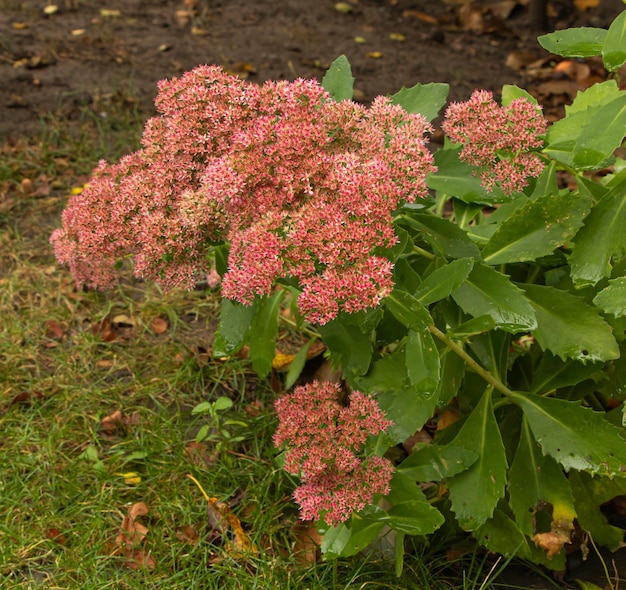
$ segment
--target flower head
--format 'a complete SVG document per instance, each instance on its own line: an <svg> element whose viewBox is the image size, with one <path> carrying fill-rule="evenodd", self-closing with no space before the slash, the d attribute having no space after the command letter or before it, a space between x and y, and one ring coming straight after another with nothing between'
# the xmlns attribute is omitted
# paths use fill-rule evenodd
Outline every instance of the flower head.
<svg viewBox="0 0 626 590"><path fill-rule="evenodd" d="M546 120L542 117L540 108L523 98L514 99L507 107L501 107L494 101L492 93L485 91L475 91L467 102L451 104L447 110L442 128L452 141L463 145L460 155L461 159L472 165L482 167L481 180L484 187L489 190L499 183L504 191L508 193L521 190L526 184L528 177L538 176L543 168L541 160L531 150L542 146L542 137L546 131Z"/></svg>
<svg viewBox="0 0 626 590"><path fill-rule="evenodd" d="M300 302L305 316L313 322L325 323L342 311L351 312L374 306L392 289L392 264L375 253L396 243L391 215L403 203L426 195L425 177L435 169L424 135L431 128L422 116L408 113L381 96L368 109L351 101L334 102L317 81L269 82L259 86L239 80L215 66L202 66L171 80L160 82L156 104L159 115L146 124L141 149L115 164L100 163L86 191L71 199L63 216L63 226L51 236L58 260L69 265L77 282L104 289L115 280L116 263L122 258L134 258L135 275L156 281L165 288L192 286L196 278L209 272L211 247L220 240L230 243L229 267L223 281L223 295L244 303L268 294L275 280L289 277L298 281L303 289Z"/></svg>
<svg viewBox="0 0 626 590"><path fill-rule="evenodd" d="M294 499L300 505L303 519L319 519L322 515L328 524L334 525L349 518L352 512L360 510L373 501L374 494L387 494L394 466L386 459L379 457L360 458L359 454L369 435L376 435L391 425L373 399L357 390L351 393L348 405L342 405L338 399L342 389L338 384L316 381L308 385L296 388L292 394L285 396L276 402L279 425L274 435L274 442L277 447L286 448L284 468L291 473L300 475L303 483L294 491Z"/></svg>

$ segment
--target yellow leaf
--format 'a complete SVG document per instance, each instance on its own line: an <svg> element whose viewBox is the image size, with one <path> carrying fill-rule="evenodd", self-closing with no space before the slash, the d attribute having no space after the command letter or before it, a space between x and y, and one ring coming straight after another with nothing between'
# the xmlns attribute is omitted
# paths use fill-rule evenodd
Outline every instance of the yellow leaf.
<svg viewBox="0 0 626 590"><path fill-rule="evenodd" d="M125 473L116 473L116 475L123 477L126 485L138 485L141 481L141 477L135 472L127 472Z"/></svg>
<svg viewBox="0 0 626 590"><path fill-rule="evenodd" d="M121 14L120 10L114 9L101 9L99 14L103 17L119 17L122 15Z"/></svg>
<svg viewBox="0 0 626 590"><path fill-rule="evenodd" d="M391 33L389 36L390 40L398 42L404 42L406 39L405 35L398 33Z"/></svg>
<svg viewBox="0 0 626 590"><path fill-rule="evenodd" d="M579 11L585 11L592 8L596 8L600 4L600 0L574 0L574 4Z"/></svg>
<svg viewBox="0 0 626 590"><path fill-rule="evenodd" d="M382 52L378 51L375 51L367 53L367 57L373 59L379 59L383 57L383 56Z"/></svg>
<svg viewBox="0 0 626 590"><path fill-rule="evenodd" d="M280 370L286 367L292 362L296 355L285 354L277 352L272 361L272 367L277 370Z"/></svg>

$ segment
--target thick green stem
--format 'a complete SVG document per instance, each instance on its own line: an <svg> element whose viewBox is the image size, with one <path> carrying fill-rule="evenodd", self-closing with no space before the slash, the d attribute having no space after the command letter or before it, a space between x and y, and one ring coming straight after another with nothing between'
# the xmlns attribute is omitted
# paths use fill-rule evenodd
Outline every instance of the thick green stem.
<svg viewBox="0 0 626 590"><path fill-rule="evenodd" d="M514 393L492 374L481 366L460 346L451 339L434 325L429 325L428 330L456 354L463 359L468 366L472 370L480 376L490 385L496 390L508 397L513 397Z"/></svg>

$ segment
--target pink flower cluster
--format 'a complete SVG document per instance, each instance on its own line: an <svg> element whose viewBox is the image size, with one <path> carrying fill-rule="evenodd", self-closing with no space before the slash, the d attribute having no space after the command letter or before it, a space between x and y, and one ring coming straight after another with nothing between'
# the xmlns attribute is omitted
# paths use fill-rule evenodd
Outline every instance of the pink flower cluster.
<svg viewBox="0 0 626 590"><path fill-rule="evenodd" d="M334 526L348 519L352 513L372 503L375 494L387 494L394 467L387 459L376 456L361 459L358 455L368 436L382 432L391 425L373 399L358 391L352 392L347 407L340 403L341 386L335 383L315 381L305 386L296 387L293 393L280 399L275 403L280 424L274 435L274 444L280 448L287 448L284 467L288 472L301 475L302 483L294 492L294 498L300 507L302 520L316 520L322 517L329 525Z"/></svg>
<svg viewBox="0 0 626 590"><path fill-rule="evenodd" d="M335 102L316 81L268 82L261 86L242 81L214 66L201 66L177 79L160 82L156 105L160 115L147 122L141 149L113 165L101 162L83 194L72 197L63 215L63 225L51 238L58 261L68 264L77 282L102 289L113 284L119 259L134 258L134 274L160 283L163 287L188 286L210 269L210 249L220 240L230 243L229 268L222 282L223 295L247 304L257 296L267 296L277 278L297 278L302 289L299 302L303 314L311 323L326 323L341 311L354 312L377 305L392 289L392 262L373 251L396 244L391 215L401 204L426 195L425 177L436 170L424 136L431 128L423 116L410 114L384 97L377 98L369 109L352 101Z"/></svg>
<svg viewBox="0 0 626 590"><path fill-rule="evenodd" d="M481 175L481 180L484 187L489 190L499 183L504 191L508 193L521 190L527 183L527 177L540 175L544 164L531 150L542 146L542 137L546 131L546 122L541 113L540 108L523 98L514 99L506 108L498 106L490 92L476 90L467 102L451 104L447 110L442 129L453 142L464 144L460 154L461 159L472 165L486 168Z"/></svg>

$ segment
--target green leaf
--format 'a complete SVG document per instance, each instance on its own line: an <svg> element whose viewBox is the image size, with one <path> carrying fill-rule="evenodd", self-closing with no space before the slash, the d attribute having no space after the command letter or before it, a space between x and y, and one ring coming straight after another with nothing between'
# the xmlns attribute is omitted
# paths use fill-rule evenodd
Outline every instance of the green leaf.
<svg viewBox="0 0 626 590"><path fill-rule="evenodd" d="M432 325L433 321L428 311L414 296L407 292L395 289L385 300L386 305L396 319L409 328L416 331L421 331Z"/></svg>
<svg viewBox="0 0 626 590"><path fill-rule="evenodd" d="M243 305L223 297L221 302L219 331L224 347L224 353L230 354L236 351L243 344L244 338L251 324L255 314L256 308L256 302L251 305Z"/></svg>
<svg viewBox="0 0 626 590"><path fill-rule="evenodd" d="M441 376L438 389L436 393L436 398L439 399L439 403L442 407L449 403L457 394L459 390L465 374L465 363L458 355L446 348L442 351L440 363L441 367Z"/></svg>
<svg viewBox="0 0 626 590"><path fill-rule="evenodd" d="M311 339L300 349L291 362L285 378L285 389L290 389L295 383L302 372L307 359L308 351L315 339Z"/></svg>
<svg viewBox="0 0 626 590"><path fill-rule="evenodd" d="M509 503L521 530L530 537L536 532L535 527L536 512L546 503L552 504L552 521L560 523L561 528L565 528L566 524L573 528L573 521L576 516L573 496L568 481L557 462L551 456L543 455L531 432L527 419L523 418L521 434L515 456L509 470Z"/></svg>
<svg viewBox="0 0 626 590"><path fill-rule="evenodd" d="M573 469L612 476L619 475L626 476L626 442L620 435L621 429L613 425L605 419L604 414L581 406L579 402L572 402L560 399L547 398L526 393L514 393L514 402L522 408L535 438L541 447L544 454L548 454L558 461L566 471Z"/></svg>
<svg viewBox="0 0 626 590"><path fill-rule="evenodd" d="M548 560L545 553L536 546L521 530L508 514L502 508L496 508L492 517L473 533L479 543L489 550L501 554L508 559L515 557L531 561L557 571L565 569L565 552L561 553Z"/></svg>
<svg viewBox="0 0 626 590"><path fill-rule="evenodd" d="M253 368L260 377L265 377L270 373L275 352L275 345L278 333L278 319L281 303L286 291L280 289L267 298L257 300L256 312L252 321L248 337L249 350Z"/></svg>
<svg viewBox="0 0 626 590"><path fill-rule="evenodd" d="M468 346L481 365L494 375L493 376L506 383L506 378L510 353L510 344L511 338L510 334L500 330L493 330L488 332L477 335L468 341Z"/></svg>
<svg viewBox="0 0 626 590"><path fill-rule="evenodd" d="M537 320L537 326L533 331L533 335L544 350L549 350L563 359L571 358L584 363L615 359L619 357L619 349L610 327L600 316L597 310L590 306L581 298L564 291L552 287L536 285L523 285L528 299L534 308Z"/></svg>
<svg viewBox="0 0 626 590"><path fill-rule="evenodd" d="M592 209L585 221L584 225L574 238L575 248L569 259L572 279L577 286L593 285L602 279L610 276L612 259L622 257L626 251L626 198L626 179L616 186L599 202Z"/></svg>
<svg viewBox="0 0 626 590"><path fill-rule="evenodd" d="M361 551L374 540L385 525L384 521L376 521L362 518L353 513L351 520L336 527L330 527L325 533L322 540L321 549L326 559L333 559L355 555Z"/></svg>
<svg viewBox="0 0 626 590"><path fill-rule="evenodd" d="M214 409L217 411L222 411L230 408L233 406L233 402L230 398L223 396L219 396L213 403Z"/></svg>
<svg viewBox="0 0 626 590"><path fill-rule="evenodd" d="M451 446L440 446L433 444L429 444L418 449L409 455L395 470L400 473L420 482L440 481L466 470L474 463L478 457L477 453L463 448Z"/></svg>
<svg viewBox="0 0 626 590"><path fill-rule="evenodd" d="M572 471L569 476L575 500L576 509L578 514L577 519L581 528L589 533L596 544L608 547L612 552L623 546L624 530L615 526L610 525L606 517L600 509L601 505L615 497L625 495L626 491L625 479L611 479L603 477L591 477L588 473Z"/></svg>
<svg viewBox="0 0 626 590"><path fill-rule="evenodd" d="M581 590L604 590L603 588L591 582L586 581L578 579L575 579L576 583L580 586Z"/></svg>
<svg viewBox="0 0 626 590"><path fill-rule="evenodd" d="M480 259L480 253L477 247L471 240L464 231L455 224L445 219L440 218L430 214L415 214L410 218L409 223L411 227L424 232L424 237L444 258L462 258L467 257Z"/></svg>
<svg viewBox="0 0 626 590"><path fill-rule="evenodd" d="M575 28L558 31L538 37L538 41L541 46L548 51L564 57L590 57L600 55L602 51L607 32L605 29L590 27L579 27Z"/></svg>
<svg viewBox="0 0 626 590"><path fill-rule="evenodd" d="M620 98L620 90L615 80L608 80L603 82L594 84L590 87L583 91L578 91L572 105L565 105L565 113L569 116L579 112L584 113L590 109L596 108L601 105L606 104Z"/></svg>
<svg viewBox="0 0 626 590"><path fill-rule="evenodd" d="M353 89L354 81L352 74L350 63L344 54L335 59L322 79L322 86L330 95L332 99L336 101L351 100L354 93Z"/></svg>
<svg viewBox="0 0 626 590"><path fill-rule="evenodd" d="M544 152L566 165L580 171L597 169L609 165L613 160L613 153L622 143L626 128L626 93L621 92L611 100L604 100L583 110L577 107L569 110L564 118L556 122L547 131ZM588 103L587 92L595 96L596 90L580 92L575 102L580 100L584 103ZM598 133L598 129L602 129L602 133Z"/></svg>
<svg viewBox="0 0 626 590"><path fill-rule="evenodd" d="M376 394L378 404L388 418L395 423L387 432L396 442L401 442L411 436L425 424L427 420L431 418L437 406L438 395L433 395L428 398L417 392L410 384L405 363L405 355L401 350L391 355L385 356L373 363L367 375L355 378L355 384L361 391L372 394Z"/></svg>
<svg viewBox="0 0 626 590"><path fill-rule="evenodd" d="M589 378L601 370L602 363L588 363L584 364L570 359L563 360L547 351L545 351L533 376L530 392L536 394L544 394L555 390L559 388L575 385Z"/></svg>
<svg viewBox="0 0 626 590"><path fill-rule="evenodd" d="M454 291L466 280L474 265L474 258L462 258L453 261L434 271L427 277L422 282L414 293L415 298L423 305L427 306L448 296Z"/></svg>
<svg viewBox="0 0 626 590"><path fill-rule="evenodd" d="M214 247L213 250L215 260L216 270L221 277L225 275L228 270L228 259L230 248L229 244L221 244Z"/></svg>
<svg viewBox="0 0 626 590"><path fill-rule="evenodd" d="M494 321L497 327L512 333L534 329L537 325L534 312L531 306L525 298L522 290L512 284L508 277L483 264L475 264L468 278L457 290L452 293L453 298L463 311L475 317L489 315Z"/></svg>
<svg viewBox="0 0 626 590"><path fill-rule="evenodd" d="M196 405L192 410L192 415L202 414L211 412L212 406L213 405L209 402L200 402L202 403Z"/></svg>
<svg viewBox="0 0 626 590"><path fill-rule="evenodd" d="M533 260L552 253L554 249L563 245L572 238L583 224L583 220L589 213L592 202L590 198L569 193L563 194L551 194L528 201L499 226L483 249L482 254L485 263L492 265Z"/></svg>
<svg viewBox="0 0 626 590"><path fill-rule="evenodd" d="M611 24L606 35L602 51L603 62L606 69L611 72L618 70L626 61L626 11L623 11Z"/></svg>
<svg viewBox="0 0 626 590"><path fill-rule="evenodd" d="M405 348L405 355L407 371L410 381L417 392L428 398L432 396L436 391L438 386L440 375L440 365L439 352L433 340L432 336L429 331L424 330L417 332L413 330L409 330Z"/></svg>
<svg viewBox="0 0 626 590"><path fill-rule="evenodd" d="M386 512L388 516L384 521L395 530L410 535L427 535L432 533L439 528L444 521L443 515L425 500L420 502L416 501L410 501L395 505Z"/></svg>
<svg viewBox="0 0 626 590"><path fill-rule="evenodd" d="M621 277L609 281L609 285L597 294L593 300L594 304L606 313L614 315L616 317L626 317L626 277Z"/></svg>
<svg viewBox="0 0 626 590"><path fill-rule="evenodd" d="M336 360L347 372L357 375L362 375L366 373L370 365L373 349L372 342L361 330L358 326L343 323L339 317L318 328L323 341L333 354Z"/></svg>
<svg viewBox="0 0 626 590"><path fill-rule="evenodd" d="M498 502L504 495L507 465L505 450L491 404L491 391L486 391L451 443L455 447L460 447L478 454L478 460L468 469L448 479L448 484L452 509L455 513L460 526L467 531L475 530L491 517Z"/></svg>
<svg viewBox="0 0 626 590"><path fill-rule="evenodd" d="M446 103L449 91L449 85L444 83L418 84L410 88L403 87L395 94L390 97L392 103L400 105L409 113L418 113L422 115L430 122L437 117L441 109Z"/></svg>
<svg viewBox="0 0 626 590"><path fill-rule="evenodd" d="M435 152L434 158L437 171L429 175L427 179L428 187L449 196L453 196L467 203L476 203L486 205L492 205L500 200L496 193L491 193L482 187L480 179L473 174L477 169L459 159L460 148L444 149Z"/></svg>
<svg viewBox="0 0 626 590"><path fill-rule="evenodd" d="M404 257L400 257L394 265L394 283L400 290L407 291L411 293L418 289L418 288L421 283L421 279L419 275L411 265L408 258Z"/></svg>
<svg viewBox="0 0 626 590"><path fill-rule="evenodd" d="M457 327L447 332L447 336L454 339L465 339L469 337L489 331L495 328L495 323L492 317L487 315L470 319Z"/></svg>
<svg viewBox="0 0 626 590"><path fill-rule="evenodd" d="M510 105L513 101L519 98L522 98L528 101L537 106L539 105L537 99L525 90L515 85L503 85L502 89L501 102L503 107Z"/></svg>

